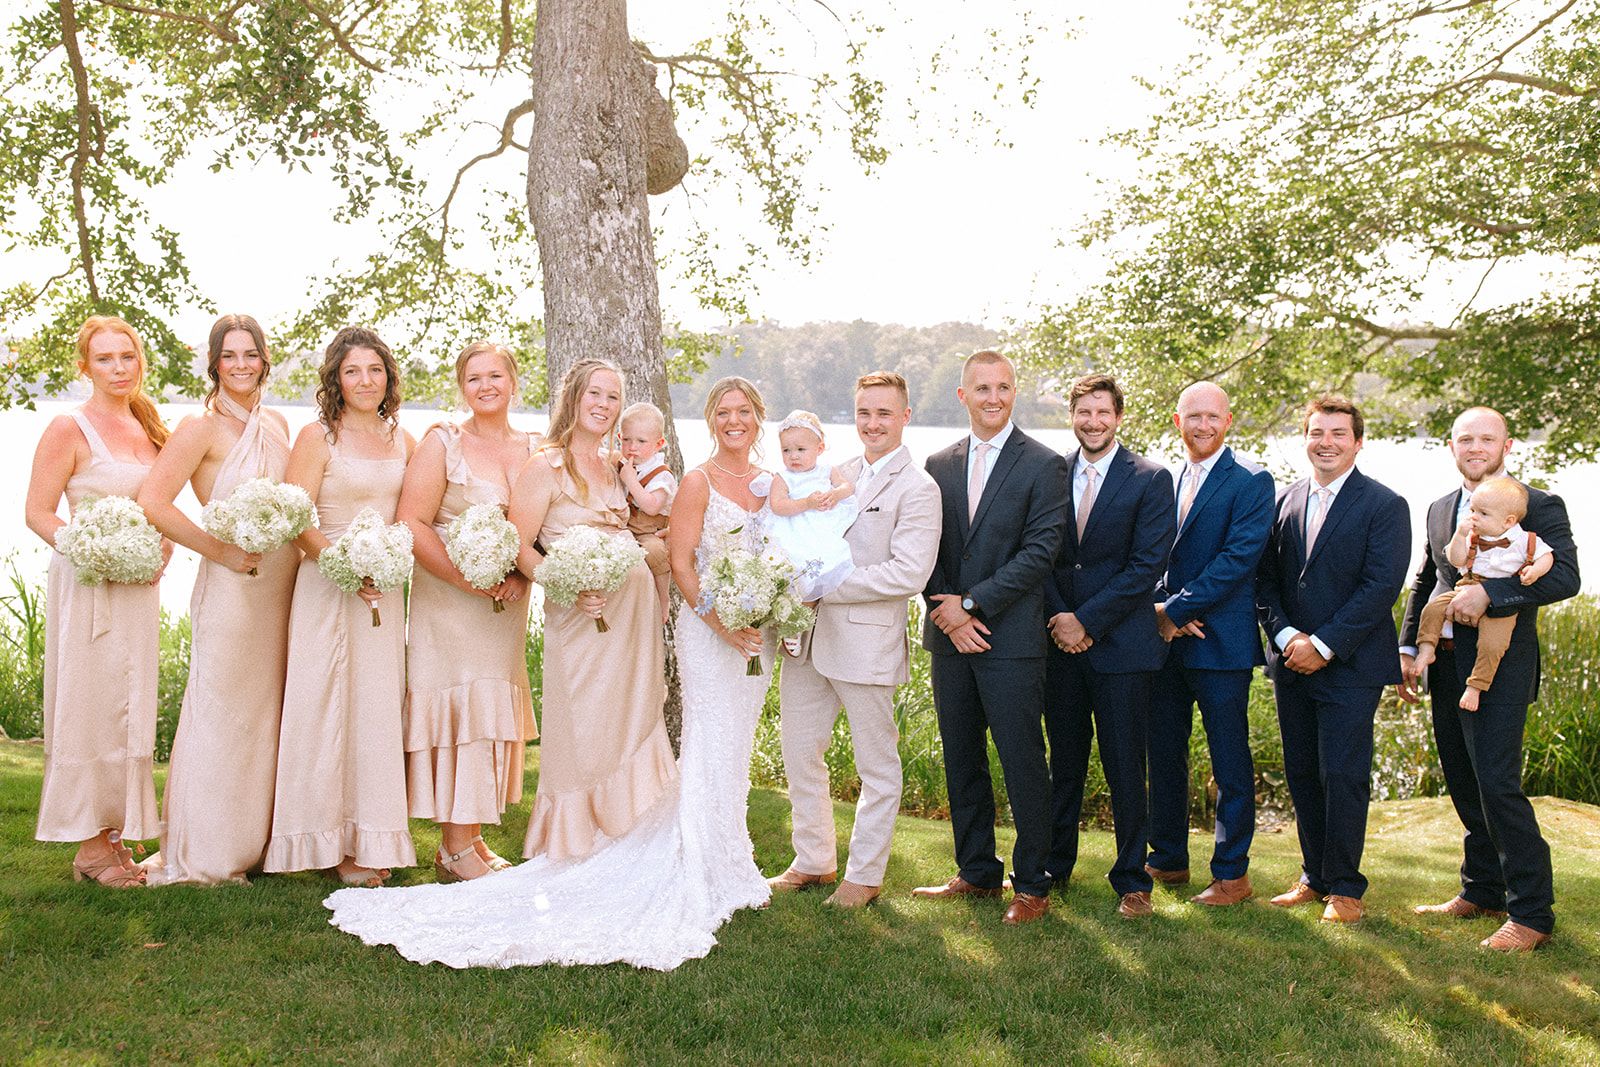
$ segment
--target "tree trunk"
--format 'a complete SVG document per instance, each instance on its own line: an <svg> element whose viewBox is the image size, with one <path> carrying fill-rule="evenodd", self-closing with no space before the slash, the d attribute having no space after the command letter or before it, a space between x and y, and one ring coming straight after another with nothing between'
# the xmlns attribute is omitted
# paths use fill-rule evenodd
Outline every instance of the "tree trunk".
<svg viewBox="0 0 1600 1067"><path fill-rule="evenodd" d="M665 413L669 463L681 474L683 462L674 430L664 361L656 264L647 198L649 124L654 102L653 68L641 61L628 35L625 0L539 0L535 30L534 119L528 166L528 205L539 248L544 290L544 322L550 396L556 397L563 374L580 358L600 355L622 368L629 399L650 399ZM669 640L667 724L675 745L681 728L681 705L676 664Z"/></svg>

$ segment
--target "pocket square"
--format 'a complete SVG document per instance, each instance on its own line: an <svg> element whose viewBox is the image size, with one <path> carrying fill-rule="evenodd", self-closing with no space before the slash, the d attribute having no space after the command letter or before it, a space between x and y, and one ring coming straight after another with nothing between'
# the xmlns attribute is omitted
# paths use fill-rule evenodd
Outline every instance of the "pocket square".
<svg viewBox="0 0 1600 1067"><path fill-rule="evenodd" d="M880 511L880 507L876 506L873 506L865 509L864 513L875 513Z"/></svg>

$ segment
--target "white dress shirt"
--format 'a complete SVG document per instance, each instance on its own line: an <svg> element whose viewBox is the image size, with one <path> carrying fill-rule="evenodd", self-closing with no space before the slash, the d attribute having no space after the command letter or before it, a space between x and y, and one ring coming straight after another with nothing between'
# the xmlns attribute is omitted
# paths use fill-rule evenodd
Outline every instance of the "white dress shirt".
<svg viewBox="0 0 1600 1067"><path fill-rule="evenodd" d="M971 477L976 454L976 446L982 442L991 446L985 458L986 464L983 483L986 489L992 475L1000 453L1014 429L1014 424L1008 420L1005 426L985 443L975 433L970 435L966 467L967 484L971 485Z"/></svg>
<svg viewBox="0 0 1600 1067"><path fill-rule="evenodd" d="M1305 529L1309 529L1311 523L1316 516L1319 505L1316 489L1320 488L1328 490L1325 507L1330 513L1338 494L1355 468L1353 464L1350 469L1326 486L1322 486L1313 479L1308 494ZM1284 651L1289 641L1298 631L1292 627L1284 627L1274 636L1274 642L1279 651ZM1325 660L1332 660L1334 656L1330 648L1313 634L1308 634L1309 638L1314 647Z"/></svg>
<svg viewBox="0 0 1600 1067"><path fill-rule="evenodd" d="M885 467L906 447L902 444L881 457L877 461L868 462L863 455L861 469L857 479L857 495L878 476L882 473Z"/></svg>
<svg viewBox="0 0 1600 1067"><path fill-rule="evenodd" d="M1074 469L1072 488L1073 494L1071 515L1075 516L1078 504L1082 499L1087 483L1086 468L1092 466L1096 470L1095 484L1096 504L1103 489L1110 465L1121 446L1114 441L1111 448L1097 460L1092 463L1086 462L1080 450Z"/></svg>

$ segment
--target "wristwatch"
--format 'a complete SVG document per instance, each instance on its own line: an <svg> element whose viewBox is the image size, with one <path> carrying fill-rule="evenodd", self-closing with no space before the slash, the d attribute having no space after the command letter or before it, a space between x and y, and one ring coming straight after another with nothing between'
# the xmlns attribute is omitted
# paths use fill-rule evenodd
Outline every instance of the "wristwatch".
<svg viewBox="0 0 1600 1067"><path fill-rule="evenodd" d="M961 602L961 606L963 610L969 613L974 613L977 609L976 604L972 597L969 595L963 595Z"/></svg>

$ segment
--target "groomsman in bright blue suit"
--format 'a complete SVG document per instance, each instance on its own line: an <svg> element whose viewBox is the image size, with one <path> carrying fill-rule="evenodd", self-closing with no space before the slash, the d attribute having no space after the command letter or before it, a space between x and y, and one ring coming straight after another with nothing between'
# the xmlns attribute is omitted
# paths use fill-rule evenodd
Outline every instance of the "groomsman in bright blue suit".
<svg viewBox="0 0 1600 1067"><path fill-rule="evenodd" d="M1254 667L1265 663L1255 615L1255 574L1272 526L1276 487L1269 472L1237 455L1224 443L1233 418L1227 393L1212 382L1198 382L1183 390L1173 420L1185 446L1187 460L1176 476L1177 536L1165 574L1156 590L1156 627L1170 649L1164 667L1155 677L1149 728L1150 852L1147 869L1155 880L1172 885L1189 881L1188 829L1189 741L1196 703L1199 707L1219 794L1209 886L1191 900L1203 905L1228 906L1247 900L1253 892L1247 873L1255 820L1254 769L1248 737L1248 700Z"/></svg>
<svg viewBox="0 0 1600 1067"><path fill-rule="evenodd" d="M1270 903L1285 907L1326 900L1322 921L1352 923L1363 918L1367 880L1360 870L1370 796L1374 716L1383 687L1402 680L1392 608L1408 574L1410 521L1405 500L1354 467L1365 433L1360 409L1343 397L1325 396L1308 403L1302 425L1313 474L1279 493L1272 528L1257 576L1258 614L1269 640L1267 672L1273 681L1283 745L1286 778L1294 807L1304 870L1300 880Z"/></svg>
<svg viewBox="0 0 1600 1067"><path fill-rule="evenodd" d="M1065 885L1076 862L1082 801L1091 743L1096 739L1110 797L1117 854L1107 878L1119 896L1118 914L1128 919L1151 915L1151 879L1144 866L1148 835L1147 732L1152 681L1166 654L1151 608L1151 593L1166 566L1175 531L1175 510L1169 471L1117 444L1125 400L1114 378L1095 373L1075 379L1069 391L1069 409L1080 448L1066 460L1071 504L1053 577L1045 582L1045 619L1053 645L1046 660L1044 718L1050 745L1054 830L1047 869L1055 883Z"/></svg>

